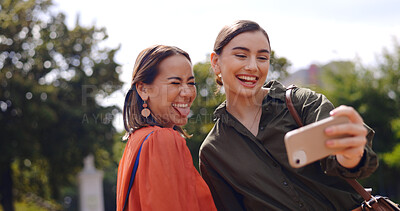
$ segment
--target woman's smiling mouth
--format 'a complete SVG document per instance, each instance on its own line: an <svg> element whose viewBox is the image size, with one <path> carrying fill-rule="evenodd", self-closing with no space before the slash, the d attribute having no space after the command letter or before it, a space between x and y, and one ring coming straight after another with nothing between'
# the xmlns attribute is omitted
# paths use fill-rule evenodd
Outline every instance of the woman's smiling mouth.
<svg viewBox="0 0 400 211"><path fill-rule="evenodd" d="M236 76L239 81L243 86L251 88L255 86L258 80L258 77L257 77L253 75L249 75L239 74L241 75L236 75Z"/></svg>
<svg viewBox="0 0 400 211"><path fill-rule="evenodd" d="M190 107L188 103L172 103L172 107L179 112L181 116L187 117L189 115L190 111Z"/></svg>

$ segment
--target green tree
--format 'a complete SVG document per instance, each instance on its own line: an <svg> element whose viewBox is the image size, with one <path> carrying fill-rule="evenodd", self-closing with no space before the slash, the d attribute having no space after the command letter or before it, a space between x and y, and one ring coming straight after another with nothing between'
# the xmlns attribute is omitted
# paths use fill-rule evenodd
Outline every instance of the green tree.
<svg viewBox="0 0 400 211"><path fill-rule="evenodd" d="M206 136L213 126L213 112L216 107L225 99L223 95L217 92L217 87L214 76L211 72L211 66L209 62L202 63L197 63L194 67L194 73L196 81L197 96L191 107L190 117L188 120L188 124L184 127L189 133L194 136L187 140L187 144L192 156L195 167L198 168L198 154L200 146Z"/></svg>
<svg viewBox="0 0 400 211"><path fill-rule="evenodd" d="M206 62L201 62L194 65L194 72L196 80L196 85L198 94L191 108L191 115L185 128L193 137L187 140L187 144L191 152L195 167L198 168L198 155L200 146L207 135L214 125L214 118L213 113L217 106L225 100L225 97L223 93L223 88L220 92L215 81L215 76L211 68L210 61ZM278 57L273 50L271 56L271 63L269 71L269 78L274 79L280 79L288 74L287 68L292 64L284 57Z"/></svg>
<svg viewBox="0 0 400 211"><path fill-rule="evenodd" d="M376 67L364 67L360 64L355 64L351 62L333 62L322 67L323 79L325 83L324 92L331 101L337 106L342 104L353 106L361 115L366 123L376 131L373 143L373 148L378 154L380 158L380 166L376 172L370 177L362 181L372 187L374 191L384 195L388 195L400 201L400 188L397 181L400 174L399 140L400 136L400 81L400 46L395 42L393 53L385 50Z"/></svg>
<svg viewBox="0 0 400 211"><path fill-rule="evenodd" d="M384 50L382 58L379 66L381 71L377 74L381 75L381 81L384 91L387 95L393 102L393 107L397 108L397 112L393 118L390 122L391 126L396 142L396 146L394 146L392 151L384 154L383 157L384 161L390 166L400 169L400 47L399 43L395 41L394 50L393 52L389 52L388 50Z"/></svg>
<svg viewBox="0 0 400 211"><path fill-rule="evenodd" d="M116 132L112 124L113 117L121 110L114 106L102 106L99 102L121 87L122 83L118 78L121 67L113 60L118 49L102 48L98 45L107 38L106 30L102 28L80 26L78 21L73 29L66 28L64 14L53 14L48 10L52 4L51 0L1 0L0 5L0 136L0 200L4 210L13 210L13 196L18 200L30 193L46 200L60 200L62 188L75 184L75 175L81 169L83 158L90 153L94 154L99 166L108 164L112 156L113 137Z"/></svg>
<svg viewBox="0 0 400 211"><path fill-rule="evenodd" d="M269 72L268 74L269 76L268 78L279 80L284 78L288 76L288 69L291 65L291 63L287 58L283 57L279 57L274 50L272 50L271 55L270 62L271 60Z"/></svg>

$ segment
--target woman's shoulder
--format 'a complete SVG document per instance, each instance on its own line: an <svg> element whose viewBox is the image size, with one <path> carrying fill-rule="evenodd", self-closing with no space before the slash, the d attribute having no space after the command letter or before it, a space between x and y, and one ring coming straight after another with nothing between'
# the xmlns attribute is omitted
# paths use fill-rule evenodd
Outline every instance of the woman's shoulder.
<svg viewBox="0 0 400 211"><path fill-rule="evenodd" d="M135 136L143 136L152 133L163 134L167 136L174 135L179 135L179 133L175 130L171 128L165 128L157 126L148 126L136 130L133 134Z"/></svg>
<svg viewBox="0 0 400 211"><path fill-rule="evenodd" d="M306 87L297 87L297 89L295 91L295 95L300 96L304 96L315 95L320 94L311 89Z"/></svg>
<svg viewBox="0 0 400 211"><path fill-rule="evenodd" d="M293 103L301 104L305 104L309 105L314 104L324 104L326 103L331 104L331 103L324 94L317 92L309 88L305 87L300 87L292 91L294 92L293 93L292 96Z"/></svg>
<svg viewBox="0 0 400 211"><path fill-rule="evenodd" d="M224 129L225 124L222 123L220 119L218 119L215 123L213 127L205 138L202 144L201 143L200 151L204 151L209 150L213 151L221 145L224 145L224 143L221 143L231 139L228 137L227 137L226 133L228 133L231 131L227 131L225 127Z"/></svg>
<svg viewBox="0 0 400 211"><path fill-rule="evenodd" d="M164 128L157 126L149 126L141 128L133 132L129 138L129 141L138 142L133 140L139 140L148 139L152 141L163 142L165 142L165 140L170 140L172 139L178 141L185 141L185 140L179 133L179 132L171 128Z"/></svg>
<svg viewBox="0 0 400 211"><path fill-rule="evenodd" d="M286 87L281 83L277 81L273 81L275 82L271 85L271 87L273 86L281 88L284 92L286 92L290 89L292 90L292 94L291 95L293 102L298 102L296 103L303 102L304 102L310 99L320 98L321 97L325 98L325 96L324 95L313 90L307 87L304 87L294 84L291 85Z"/></svg>
<svg viewBox="0 0 400 211"><path fill-rule="evenodd" d="M132 139L136 141L139 140L144 140L136 142L139 144L143 143L143 149L162 150L169 148L173 148L179 146L179 148L186 145L186 140L181 136L179 132L171 128L164 128L156 126L149 126L140 129L134 132Z"/></svg>
<svg viewBox="0 0 400 211"><path fill-rule="evenodd" d="M168 144L172 142L185 142L185 140L180 133L172 128L165 128L156 126L155 125L149 133L149 138L153 139L151 140L162 144L163 143Z"/></svg>
<svg viewBox="0 0 400 211"><path fill-rule="evenodd" d="M155 131L152 133L158 134L156 135L161 136L167 138L167 137L172 138L172 137L180 139L184 139L180 134L180 133L172 128L165 128L159 127L155 127L153 131Z"/></svg>
<svg viewBox="0 0 400 211"><path fill-rule="evenodd" d="M294 94L301 96L304 95L316 94L317 93L309 88L305 87L304 87L294 84L286 86L281 82L277 80L270 80L272 81L268 81L264 86L264 88L268 88L275 91L286 92L287 90L290 86L294 86L293 90Z"/></svg>

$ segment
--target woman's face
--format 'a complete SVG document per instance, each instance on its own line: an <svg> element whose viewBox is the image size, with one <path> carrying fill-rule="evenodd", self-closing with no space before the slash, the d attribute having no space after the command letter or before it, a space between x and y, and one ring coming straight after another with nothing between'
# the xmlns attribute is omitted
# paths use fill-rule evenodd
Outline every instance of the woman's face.
<svg viewBox="0 0 400 211"><path fill-rule="evenodd" d="M211 56L211 60L214 71L217 75L221 73L221 76L225 91L227 95L250 97L255 95L261 88L265 82L268 73L270 61L270 50L268 41L265 35L260 31L255 31L253 32L245 32L238 35L229 42L223 49L220 55L213 53Z"/></svg>
<svg viewBox="0 0 400 211"><path fill-rule="evenodd" d="M190 111L190 107L196 96L196 92L195 81L190 61L182 55L173 55L165 59L158 65L159 71L152 84L147 85L148 105L153 114L160 118L167 123L164 127L169 127L185 125Z"/></svg>

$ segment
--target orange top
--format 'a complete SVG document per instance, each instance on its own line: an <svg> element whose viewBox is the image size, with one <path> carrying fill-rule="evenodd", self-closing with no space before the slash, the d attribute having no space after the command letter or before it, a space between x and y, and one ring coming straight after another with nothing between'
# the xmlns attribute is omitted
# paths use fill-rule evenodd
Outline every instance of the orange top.
<svg viewBox="0 0 400 211"><path fill-rule="evenodd" d="M162 128L155 126L142 128L136 131L130 136L119 164L118 170L117 189L117 211L122 211L124 205L135 160L139 149L146 136L153 131L153 132L143 144L139 160L139 163L134 182L130 192L127 205L125 210L131 211L134 210L172 210L176 211L181 210L189 211L204 210L216 210L209 188L195 168L192 159L189 149L187 148L185 139L181 137L178 132L170 128Z"/></svg>

